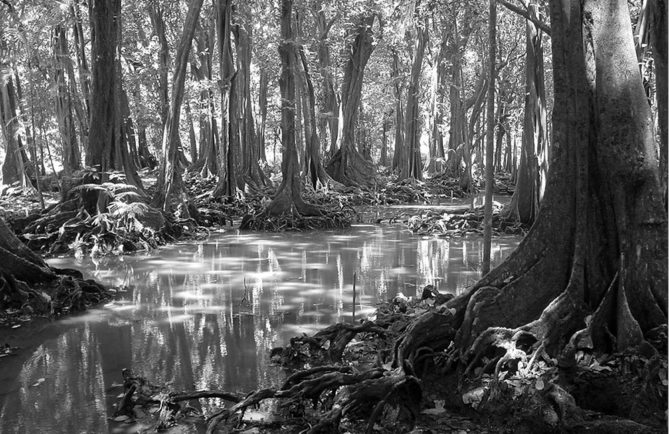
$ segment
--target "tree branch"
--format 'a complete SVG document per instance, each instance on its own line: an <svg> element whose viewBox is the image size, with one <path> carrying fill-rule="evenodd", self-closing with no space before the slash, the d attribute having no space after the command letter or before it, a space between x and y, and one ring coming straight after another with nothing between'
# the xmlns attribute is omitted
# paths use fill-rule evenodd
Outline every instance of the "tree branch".
<svg viewBox="0 0 669 434"><path fill-rule="evenodd" d="M506 0L496 0L501 4L511 11L522 16L536 25L540 29L545 33L550 36L551 34L551 29L549 25L542 21L532 14L531 15L527 9L524 10Z"/></svg>

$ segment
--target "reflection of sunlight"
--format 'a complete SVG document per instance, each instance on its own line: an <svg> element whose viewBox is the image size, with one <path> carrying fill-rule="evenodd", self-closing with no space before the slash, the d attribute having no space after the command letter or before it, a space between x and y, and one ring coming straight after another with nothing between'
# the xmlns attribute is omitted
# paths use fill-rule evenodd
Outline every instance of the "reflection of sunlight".
<svg viewBox="0 0 669 434"><path fill-rule="evenodd" d="M193 291L179 291L174 294L175 299L176 298L181 298L187 300L209 300L213 297L209 295L199 294Z"/></svg>
<svg viewBox="0 0 669 434"><path fill-rule="evenodd" d="M339 320L351 321L353 274L356 273L356 319L372 316L378 303L393 298L399 291L411 296L419 295L425 284L433 284L442 292L458 293L479 279L480 240L417 238L401 228L359 225L347 231L280 234L230 233L212 235L208 241L187 243L160 249L154 254L130 255L122 260L102 258L95 265L88 259L59 258L50 260L51 264L65 268L78 264L88 276L96 273L105 284L127 284L127 293L119 294L120 299L80 316L71 317L56 323L67 330L35 352L24 364L19 384L14 386L0 384L0 394L5 403L0 410L0 432L14 432L16 426L26 426L34 432L108 432L107 419L115 410L104 391L114 382L121 382L120 369L127 367L159 383L171 383L176 389L211 388L242 392L279 383L281 374L269 366L269 349L287 343L291 337L305 333L311 334ZM498 263L516 247L517 238L493 239L494 262ZM203 411L208 412L215 400L203 400ZM26 420L37 414L38 408L46 421ZM241 303L246 292L250 305ZM77 408L77 417L71 417L71 408Z"/></svg>

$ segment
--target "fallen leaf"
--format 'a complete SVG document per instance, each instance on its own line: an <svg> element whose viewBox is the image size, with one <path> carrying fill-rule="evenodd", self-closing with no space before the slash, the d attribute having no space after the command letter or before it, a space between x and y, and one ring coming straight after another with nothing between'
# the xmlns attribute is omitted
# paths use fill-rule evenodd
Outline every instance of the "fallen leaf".
<svg viewBox="0 0 669 434"><path fill-rule="evenodd" d="M113 420L117 422L123 422L128 420L130 418L126 415L122 415L115 417Z"/></svg>

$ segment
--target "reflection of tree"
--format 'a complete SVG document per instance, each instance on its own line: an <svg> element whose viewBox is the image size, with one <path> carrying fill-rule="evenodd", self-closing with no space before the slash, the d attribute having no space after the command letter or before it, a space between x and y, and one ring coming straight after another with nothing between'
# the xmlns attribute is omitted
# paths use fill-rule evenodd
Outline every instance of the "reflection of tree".
<svg viewBox="0 0 669 434"><path fill-rule="evenodd" d="M23 365L18 381L19 393L15 395L17 399L5 399L0 412L0 431L38 433L108 432L108 428L105 413L105 388L99 350L105 344L95 338L89 327L85 326L70 330L56 339L47 341L37 349Z"/></svg>
<svg viewBox="0 0 669 434"><path fill-rule="evenodd" d="M264 240L257 236L231 236L209 243L161 250L159 257L105 258L95 266L88 260L83 265L97 271L99 277L115 285L129 283L135 287L124 296L135 309L110 312L110 319L68 331L57 341L44 345L23 368L20 383L28 386L42 377L48 378L41 386L27 389L18 400L7 400L0 410L0 432L8 426L19 426L16 417L37 419L37 408L56 405L51 419L42 422L55 426L66 418L73 420L73 425L62 424L71 432L106 432L105 411L112 412L111 399L105 408L105 388L120 380L121 369L127 367L157 382L169 382L179 389L206 388L244 391L277 383L280 373L268 369L268 350L294 334L285 325L313 326L316 320L307 314L317 309L326 313L320 320L324 325L349 316L353 273L357 271L358 302L373 300L370 304L393 297L398 289L412 296L415 282L418 295L423 285L444 279L438 288L441 292L461 290L464 283L472 278L463 273L476 273L481 242L474 240L422 240L406 242L398 231L378 228L368 233L331 234L321 238L291 234L289 239L274 236ZM248 287L253 289L253 316L248 314L250 308L239 306L244 292L243 277L246 273ZM506 245L494 251L496 261L511 248ZM81 414L73 419L69 405L82 406ZM25 423L36 432L45 432L32 420ZM85 407L84 402L96 402L100 409ZM298 296L306 300L298 305L292 299ZM57 266L66 267L72 264L59 262ZM183 299L182 293L195 297Z"/></svg>

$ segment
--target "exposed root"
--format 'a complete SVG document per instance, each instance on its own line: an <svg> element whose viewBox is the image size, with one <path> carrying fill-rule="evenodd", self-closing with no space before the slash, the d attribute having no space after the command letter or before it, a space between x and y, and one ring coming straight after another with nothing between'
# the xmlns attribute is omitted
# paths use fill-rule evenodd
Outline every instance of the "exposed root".
<svg viewBox="0 0 669 434"><path fill-rule="evenodd" d="M332 229L339 229L349 227L351 223L351 213L346 211L336 211L332 210L317 216L305 216L296 212L282 214L277 216L262 212L258 214L248 214L244 216L240 225L240 230L248 230L274 232L287 231L319 230Z"/></svg>
<svg viewBox="0 0 669 434"><path fill-rule="evenodd" d="M301 365L308 360L312 363L322 363L341 362L344 351L349 342L359 333L367 332L376 334L383 337L387 331L369 320L360 325L354 325L343 323L338 323L319 331L313 336L304 336L292 338L289 346L282 348L277 348L272 351L272 357L280 357L281 364L292 366Z"/></svg>
<svg viewBox="0 0 669 434"><path fill-rule="evenodd" d="M454 338L456 331L454 327L454 317L448 310L443 313L439 313L435 311L430 311L422 315L412 323L402 335L396 340L392 365L394 368L411 366L412 372L416 364L416 358L418 351L425 348L429 348L434 352L444 349Z"/></svg>

